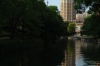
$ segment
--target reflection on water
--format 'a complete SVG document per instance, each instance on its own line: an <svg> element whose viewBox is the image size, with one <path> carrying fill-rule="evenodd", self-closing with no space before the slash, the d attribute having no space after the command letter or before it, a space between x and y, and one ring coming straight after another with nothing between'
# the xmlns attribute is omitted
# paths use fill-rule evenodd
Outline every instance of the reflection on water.
<svg viewBox="0 0 100 66"><path fill-rule="evenodd" d="M71 43L69 44L67 45L71 45L70 44L72 45L72 43L74 45L75 43L75 52L74 50L73 48L72 54L73 54L76 56L71 56L70 54L71 57L75 58L75 65L74 66L100 66L100 44L98 44L98 41L93 39L81 39L83 40L77 39L73 39L75 40L68 40L74 42L74 43L69 42ZM74 65L66 65L68 66L72 66ZM68 53L67 55L69 55L69 52ZM68 50L70 50L69 47ZM72 47L74 46L70 46ZM74 54L74 53L75 53L76 54ZM68 61L68 60L67 59L67 61ZM73 64L74 64L74 63L73 62Z"/></svg>
<svg viewBox="0 0 100 66"><path fill-rule="evenodd" d="M40 47L37 48L33 48L25 50L13 52L7 53L1 53L0 56L0 66L100 66L100 44L98 44L97 40L90 39L92 40L86 39L87 40L83 39L85 40L81 39L83 40L77 39L69 39L68 42L65 42L68 40L62 39L61 39L55 44L51 44L44 52L44 49Z"/></svg>
<svg viewBox="0 0 100 66"><path fill-rule="evenodd" d="M93 39L81 39L83 40L77 39L69 39L67 44L67 48L64 53L65 53L65 57L64 55L65 60L61 63L61 66L100 66L100 44L98 44L98 41Z"/></svg>
<svg viewBox="0 0 100 66"><path fill-rule="evenodd" d="M65 39L61 39L54 44L52 44L48 45L46 49L42 48L41 47L41 46L35 48L25 49L27 50L16 51L12 52L14 51L7 53L1 53L0 51L0 66L56 66L60 65L64 58L64 52L66 47L67 49L66 44L67 46L67 40Z"/></svg>
<svg viewBox="0 0 100 66"><path fill-rule="evenodd" d="M81 50L80 46L81 48L81 41L79 40L75 40L75 53L76 57L75 62L76 60L76 66L84 66L85 65L84 61L83 54L82 55L80 48Z"/></svg>
<svg viewBox="0 0 100 66"><path fill-rule="evenodd" d="M60 66L75 66L75 42L71 40L68 40L67 45L66 47L68 48L66 49L65 50L64 54L64 58L63 63L62 61Z"/></svg>
<svg viewBox="0 0 100 66"><path fill-rule="evenodd" d="M97 40L96 40L90 39L92 40L86 40L82 42L81 47L81 51L83 55L84 53L84 58L86 59L84 59L86 64L96 66L100 66L100 45Z"/></svg>

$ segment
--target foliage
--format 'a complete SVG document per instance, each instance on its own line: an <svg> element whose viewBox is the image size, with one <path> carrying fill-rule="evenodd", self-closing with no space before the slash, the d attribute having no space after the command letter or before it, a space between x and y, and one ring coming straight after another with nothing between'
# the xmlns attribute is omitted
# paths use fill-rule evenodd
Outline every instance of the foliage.
<svg viewBox="0 0 100 66"><path fill-rule="evenodd" d="M96 36L100 36L99 31L100 33L100 27L99 29L100 23L99 24L100 18L99 19L100 16L96 15L92 15L86 18L85 19L84 24L82 28L82 32L83 30L84 34L89 35L96 37Z"/></svg>
<svg viewBox="0 0 100 66"><path fill-rule="evenodd" d="M76 10L79 12L80 11L81 12L85 9L87 8L85 7L89 7L89 9L88 13L94 14L93 15L88 17L83 21L85 21L83 26L82 29L83 30L82 33L87 35L91 35L95 37L100 37L100 33L99 35L100 29L99 30L100 22L99 24L100 18L100 0L74 0ZM79 5L80 5L80 6L79 7ZM83 7L83 5L84 5L84 6ZM83 9L83 10L82 11L82 9Z"/></svg>
<svg viewBox="0 0 100 66"><path fill-rule="evenodd" d="M29 31L26 31L32 29L33 31L37 30L38 25L40 24L36 24L36 22L40 22L37 17L38 17L38 12L36 12L37 10L34 5L34 3L38 3L36 4L40 3L36 0L35 1L27 0L16 0L18 1L10 0L11 1L5 0L6 1L2 1L1 7L3 4L3 8L2 6L1 9L0 8L2 15L1 13L1 18L0 18L2 21L1 20L2 26L3 29L1 30L11 32L11 37L10 35L11 39L13 39L15 35L19 33L20 35L21 33L23 38L24 32L27 32L25 31L29 32ZM36 32L34 35L37 34ZM19 29L20 26L21 29ZM34 7L34 11L33 9ZM37 27L35 27L36 25Z"/></svg>
<svg viewBox="0 0 100 66"><path fill-rule="evenodd" d="M91 13L100 14L100 0L74 0L75 6L76 9L78 13L84 11L85 11L86 8L89 7L89 13Z"/></svg>
<svg viewBox="0 0 100 66"><path fill-rule="evenodd" d="M63 21L62 17L56 12L54 8L56 6L52 7L54 6L49 6L47 10L47 16L46 14L44 18L43 16L44 21L43 19L44 23L43 30L45 31L42 33L42 37L46 40L54 40L61 36L65 35L66 31L65 33L66 29L65 31L66 26L64 22Z"/></svg>
<svg viewBox="0 0 100 66"><path fill-rule="evenodd" d="M74 41L73 40L69 40L67 45L68 53L68 54L72 55L75 51L74 49L75 49Z"/></svg>
<svg viewBox="0 0 100 66"><path fill-rule="evenodd" d="M75 23L71 22L69 22L67 29L68 33L74 33L75 31Z"/></svg>
<svg viewBox="0 0 100 66"><path fill-rule="evenodd" d="M56 6L50 5L52 6L48 6L49 9L54 11L57 12L58 10L57 6Z"/></svg>
<svg viewBox="0 0 100 66"><path fill-rule="evenodd" d="M42 50L49 47L46 47L51 44L55 44L52 42L58 38L65 35L66 31L66 27L67 27L65 23L63 21L62 17L58 14L57 10L57 6L46 6L46 5L43 0L0 0L0 37L1 35L0 42L0 53L5 53L15 51L26 50L24 49L38 48L37 50L43 51Z"/></svg>
<svg viewBox="0 0 100 66"><path fill-rule="evenodd" d="M59 14L58 16L57 9L58 11L57 6L49 6L47 7L43 0L16 0L1 0L0 3L0 14L1 12L0 19L0 33L2 36L4 32L6 32L10 34L11 35L9 35L11 39L16 39L20 38L22 39L31 38L29 39L33 38L37 38L50 39L64 35L66 26L63 21L63 20Z"/></svg>

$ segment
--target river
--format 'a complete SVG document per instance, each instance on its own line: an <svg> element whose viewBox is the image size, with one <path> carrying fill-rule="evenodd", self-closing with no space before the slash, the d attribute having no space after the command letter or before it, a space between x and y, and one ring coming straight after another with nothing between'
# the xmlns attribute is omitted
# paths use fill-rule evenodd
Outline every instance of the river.
<svg viewBox="0 0 100 66"><path fill-rule="evenodd" d="M65 60L66 64L65 66L100 66L100 45L97 40L91 39L77 39L73 38L75 39L69 39L68 42L67 49L65 54L65 58L67 58L67 60ZM61 66L63 66L62 64Z"/></svg>
<svg viewBox="0 0 100 66"><path fill-rule="evenodd" d="M41 47L36 48L32 49L31 49L20 51L7 53L7 54L5 53L1 55L0 56L0 66L100 66L100 45L97 41L85 39L79 40L81 39L68 39L68 41L65 39L60 39L57 44L51 45L53 47L49 47L45 50L41 49Z"/></svg>

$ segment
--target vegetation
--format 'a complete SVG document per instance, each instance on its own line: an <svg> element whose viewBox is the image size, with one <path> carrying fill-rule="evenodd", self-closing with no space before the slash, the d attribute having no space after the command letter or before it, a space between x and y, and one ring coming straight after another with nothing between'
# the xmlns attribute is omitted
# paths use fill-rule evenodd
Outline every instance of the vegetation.
<svg viewBox="0 0 100 66"><path fill-rule="evenodd" d="M99 29L100 24L99 21L100 21L99 17L95 15L92 15L86 18L85 19L84 24L82 28L82 29L84 32L83 31L84 34L89 36L100 37L100 27Z"/></svg>
<svg viewBox="0 0 100 66"><path fill-rule="evenodd" d="M75 32L75 23L73 22L69 22L67 29L67 32L70 34L74 34Z"/></svg>
<svg viewBox="0 0 100 66"><path fill-rule="evenodd" d="M45 3L41 0L37 1L39 0L33 0L35 1L29 0L16 0L18 1L11 0L7 1L9 0L4 0L6 1L1 1L0 4L1 8L0 6L0 14L1 12L0 19L0 31L2 36L4 33L5 32L9 35L11 39L19 38L23 39L28 38L51 38L63 35L64 33L65 26L63 20L60 15L58 15L57 11L57 7L55 6L51 6L47 7Z"/></svg>
<svg viewBox="0 0 100 66"><path fill-rule="evenodd" d="M75 9L76 9L78 13L84 12L85 11L87 7L89 7L89 11L87 12L97 14L99 15L100 13L100 0L74 0L75 5Z"/></svg>
<svg viewBox="0 0 100 66"><path fill-rule="evenodd" d="M33 47L37 43L41 45L40 43L42 43L42 45L50 44L48 43L50 42L54 42L54 40L55 40L61 36L64 36L66 33L67 32L66 29L67 26L66 25L63 21L62 17L58 14L58 11L57 6L46 6L46 5L43 0L8 0L10 1L6 0L1 0L0 3L0 36L5 37L9 37L9 39L8 40L0 41L1 43L0 47L5 47L11 48L11 49L15 47L15 49L17 49L21 47L21 48L25 48L27 46ZM41 41L36 43L35 41L39 41L37 40ZM4 48L6 49L8 48Z"/></svg>
<svg viewBox="0 0 100 66"><path fill-rule="evenodd" d="M70 55L74 54L75 50L74 40L73 42L73 40L69 40L67 45L67 49L69 50L67 50L69 55Z"/></svg>
<svg viewBox="0 0 100 66"><path fill-rule="evenodd" d="M84 19L84 23L82 29L82 34L84 34L90 36L94 36L95 39L95 37L100 38L100 33L99 35L100 30L99 25L100 27L100 21L99 23L100 19L100 0L74 0L75 4L75 7L78 13L84 12L87 6L89 8L88 13L91 13L92 15Z"/></svg>

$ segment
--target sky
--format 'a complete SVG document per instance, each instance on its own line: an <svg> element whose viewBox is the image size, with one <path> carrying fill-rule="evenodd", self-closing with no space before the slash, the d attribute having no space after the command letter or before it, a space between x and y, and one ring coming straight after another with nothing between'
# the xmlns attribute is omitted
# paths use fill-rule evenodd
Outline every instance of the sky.
<svg viewBox="0 0 100 66"><path fill-rule="evenodd" d="M50 5L54 5L58 7L59 11L60 9L60 0L48 0L48 7ZM47 4L47 0L45 0L46 5Z"/></svg>

